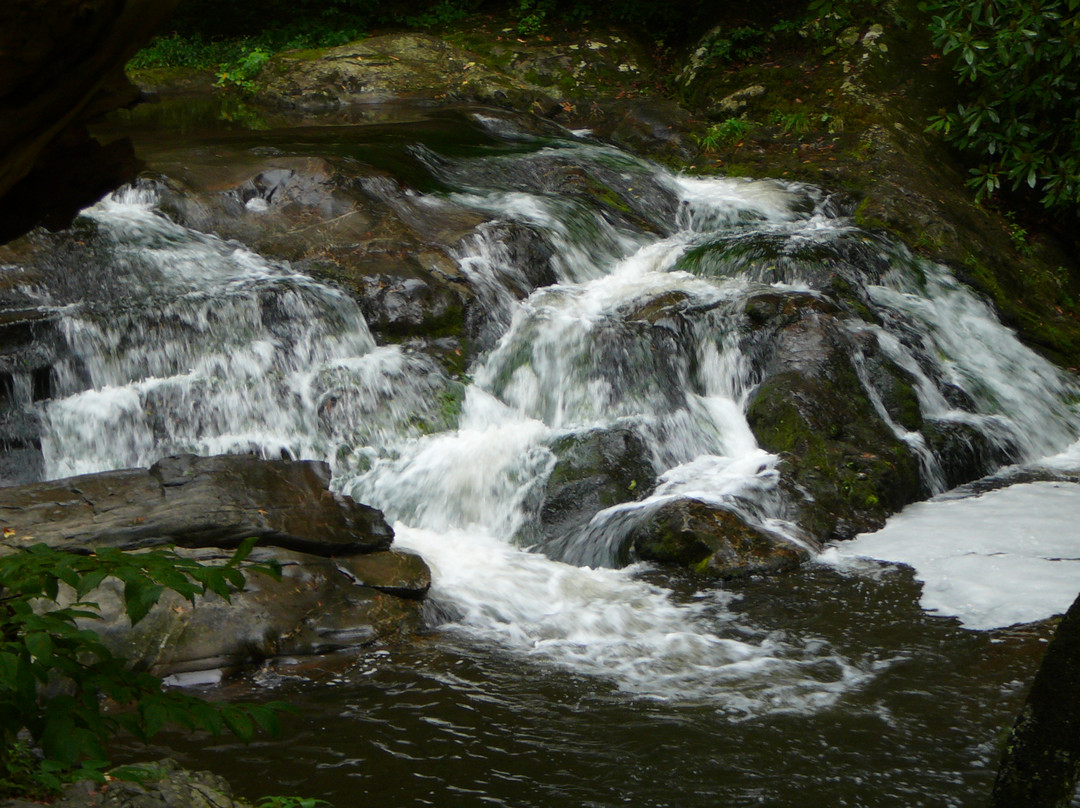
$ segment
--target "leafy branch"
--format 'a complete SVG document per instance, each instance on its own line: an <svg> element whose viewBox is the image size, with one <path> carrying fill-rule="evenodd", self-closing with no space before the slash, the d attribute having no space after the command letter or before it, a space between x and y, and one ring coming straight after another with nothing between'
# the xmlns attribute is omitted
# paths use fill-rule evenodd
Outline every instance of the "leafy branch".
<svg viewBox="0 0 1080 808"><path fill-rule="evenodd" d="M86 598L109 577L122 582L125 612L133 625L143 619L165 591L170 589L195 604L196 598L212 592L227 600L246 583L245 573L254 571L280 578L278 565L245 563L256 541L249 539L222 565L209 565L160 549L134 553L105 548L90 554L67 553L40 544L0 557L0 792L57 791L65 780L85 778L103 782L107 764L106 741L122 729L146 742L168 724L218 735L227 729L243 741L251 741L257 728L273 733L279 732L278 713L286 704L212 704L187 694L164 689L160 678L132 669L106 647L85 622L100 619L98 605ZM27 765L25 740L27 736L43 755L34 765Z"/></svg>

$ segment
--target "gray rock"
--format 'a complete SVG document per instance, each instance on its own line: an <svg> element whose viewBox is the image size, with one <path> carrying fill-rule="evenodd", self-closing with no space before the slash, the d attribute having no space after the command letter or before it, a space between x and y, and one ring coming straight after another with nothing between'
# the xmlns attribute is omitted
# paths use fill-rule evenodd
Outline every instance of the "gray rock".
<svg viewBox="0 0 1080 808"><path fill-rule="evenodd" d="M35 543L76 552L102 546L130 549L174 544L185 547L234 547L248 537L258 537L266 544L325 556L387 549L394 535L381 512L329 491L330 474L328 464L312 461L265 461L252 456L201 457L182 455L161 460L149 469L129 469L0 489L0 523L5 533L0 552Z"/></svg>
<svg viewBox="0 0 1080 808"><path fill-rule="evenodd" d="M386 551L394 535L379 511L328 491L329 466L312 461L268 461L246 456L197 457L188 455L162 459L150 469L130 469L0 489L1 556L41 542L64 551L87 552L103 547L133 550L171 544L179 555L208 564L222 564L232 557L231 549L250 536L261 539L249 561L282 566L280 581L253 569L246 574L246 586L227 600L211 593L191 601L167 590L146 616L133 627L126 614L123 583L108 578L85 599L98 605L100 619L83 620L115 654L158 675L218 668L232 669L268 658L322 654L412 633L421 628L421 601L430 585L430 572L420 557Z"/></svg>
<svg viewBox="0 0 1080 808"><path fill-rule="evenodd" d="M251 808L251 804L234 796L231 788L225 779L211 772L186 770L169 758L142 765L155 776L142 783L132 781L112 780L103 788L94 783L82 782L68 786L59 799L50 804L56 808ZM40 808L40 804L18 799L0 803L0 808Z"/></svg>
<svg viewBox="0 0 1080 808"><path fill-rule="evenodd" d="M255 550L250 560L265 562L275 559L283 568L280 581L259 572L248 572L246 586L227 600L213 594L197 597L194 604L171 592L166 592L143 620L132 626L125 615L122 584L110 578L86 598L99 606L101 621L85 621L85 626L98 632L105 644L116 654L160 676L213 669L234 669L267 659L319 655L416 632L421 627L421 601L431 574L418 555L399 565L376 558L399 554L378 553L366 556L330 559L271 548ZM211 550L178 552L208 564L225 563L230 554ZM382 573L367 576L374 586L350 573L353 567ZM367 566L359 559L377 557Z"/></svg>

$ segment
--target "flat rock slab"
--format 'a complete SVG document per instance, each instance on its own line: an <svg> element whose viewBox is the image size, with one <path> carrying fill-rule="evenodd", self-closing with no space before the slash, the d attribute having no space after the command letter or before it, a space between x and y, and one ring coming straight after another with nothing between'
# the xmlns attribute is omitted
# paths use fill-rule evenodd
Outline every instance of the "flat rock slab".
<svg viewBox="0 0 1080 808"><path fill-rule="evenodd" d="M380 511L328 490L330 471L326 463L311 461L267 461L251 456L200 457L183 455L163 459L149 469L129 469L0 489L0 526L4 532L0 550L42 543L58 549L83 553L95 547L134 549L165 545L231 548L250 537L258 537L262 546L274 546L321 556L349 555L388 549L394 534Z"/></svg>
<svg viewBox="0 0 1080 808"><path fill-rule="evenodd" d="M430 573L420 557L392 551L331 559L274 548L256 548L249 559L256 562L277 561L281 566L280 580L254 571L247 572L244 590L232 593L228 601L212 593L196 597L194 604L167 590L143 620L132 626L126 615L122 582L109 578L86 598L97 604L101 619L84 621L85 627L96 631L105 645L115 654L159 676L217 669L230 670L275 658L291 658L325 654L415 633L422 625L423 581L430 582ZM232 556L229 550L177 550L205 564L223 564ZM350 575L343 565L351 563L361 570L367 559L373 571L370 584Z"/></svg>
<svg viewBox="0 0 1080 808"><path fill-rule="evenodd" d="M227 563L236 545L252 536L260 540L249 561L280 564L281 579L249 570L245 587L226 600L210 592L190 602L167 590L144 618L133 626L126 614L123 583L110 577L85 598L96 605L100 619L83 620L115 654L158 675L217 669L233 669L271 658L319 655L410 634L422 627L421 602L431 584L430 570L419 556L388 550L394 536L380 511L328 490L330 470L324 462L264 460L251 456L180 456L164 458L149 469L128 469L0 489L0 556L40 543L62 551L86 553L106 547L131 551L171 544L178 554L210 565ZM63 589L61 601L73 593Z"/></svg>

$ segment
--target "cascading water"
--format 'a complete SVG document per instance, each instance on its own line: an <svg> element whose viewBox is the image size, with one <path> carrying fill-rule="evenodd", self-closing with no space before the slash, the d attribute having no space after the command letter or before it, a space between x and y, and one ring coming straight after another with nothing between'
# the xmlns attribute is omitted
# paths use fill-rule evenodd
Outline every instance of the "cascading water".
<svg viewBox="0 0 1080 808"><path fill-rule="evenodd" d="M402 546L419 551L435 570L432 596L451 631L544 663L606 678L632 694L714 705L733 715L819 710L872 678L877 668L844 656L816 638L755 634L734 617L721 590L687 603L615 566L626 523L675 496L693 496L734 510L749 521L802 541L779 492L777 458L759 448L743 412L758 379L738 329L749 295L766 291L821 295L799 254L856 255L868 301L879 317L844 326L871 336L885 355L913 376L924 416L965 423L1025 460L1063 450L1080 434L1074 383L1019 344L981 302L938 268L857 230L817 190L783 183L681 178L593 142L568 140L502 155L453 159L421 147L414 154L450 192L414 196L416 209L450 204L528 228L551 246L554 281L521 298L529 275L486 223L460 242L455 258L485 307L491 346L472 361L464 390L424 353L375 344L357 307L345 294L236 245L180 226L158 211L152 186L120 191L86 212L96 263L81 270L109 279L97 293L33 289L40 305L59 315L66 358L58 363L52 399L40 405L47 477L151 463L168 452L247 452L329 460L338 488L386 511ZM585 528L535 553L514 543L529 537L536 495L556 462L551 443L562 436L615 427L630 428L644 440L660 483L648 498L600 511ZM944 479L922 437L894 423L864 377L868 393L897 433L921 453L926 486L940 491ZM553 163L574 168L589 193L569 196L548 185ZM674 326L653 327L652 314L674 304L684 314ZM617 205L594 187L618 187ZM950 403L949 391L963 391L967 406Z"/></svg>

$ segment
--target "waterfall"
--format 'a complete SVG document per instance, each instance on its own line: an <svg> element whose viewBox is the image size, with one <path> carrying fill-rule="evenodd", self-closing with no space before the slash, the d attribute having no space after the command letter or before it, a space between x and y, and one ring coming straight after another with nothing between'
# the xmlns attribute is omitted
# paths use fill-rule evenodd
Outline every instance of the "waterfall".
<svg viewBox="0 0 1080 808"><path fill-rule="evenodd" d="M485 310L485 344L467 370L465 389L428 355L401 346L377 345L355 303L344 293L229 241L182 227L158 210L152 184L119 191L83 213L95 249L80 273L109 280L99 291L36 288L41 306L58 316L65 347L51 398L38 404L47 477L147 464L170 452L256 452L266 457L316 458L331 462L335 487L385 511L401 546L419 551L435 571L432 593L446 629L573 672L603 676L634 695L708 702L735 715L819 709L874 674L814 639L771 636L739 623L722 588L687 603L636 576L640 568L614 569L618 532L634 515L681 495L735 508L747 520L800 539L780 496L778 458L759 448L743 412L759 377L738 328L749 296L764 291L822 294L797 257L813 251L854 257L865 299L878 317L845 326L864 333L913 378L923 416L965 423L1029 460L1064 450L1080 432L1073 382L1020 344L981 301L940 268L859 230L817 189L781 182L683 178L593 142L568 140L530 150L453 160L421 148L415 154L448 191L433 194L488 217L457 246L454 256ZM536 498L556 462L552 444L564 436L617 427L630 429L643 440L660 483L646 499L606 509L558 547L527 548ZM550 247L552 277L540 287L499 235L510 225L525 229ZM616 200L548 187L552 160L580 171L582 187L615 188ZM897 434L921 452L927 485L940 490L943 477L923 439L889 420ZM778 256L773 263L746 264L747 245L764 244ZM670 306L693 315L655 323L649 318ZM704 259L715 262L709 273L690 271Z"/></svg>

